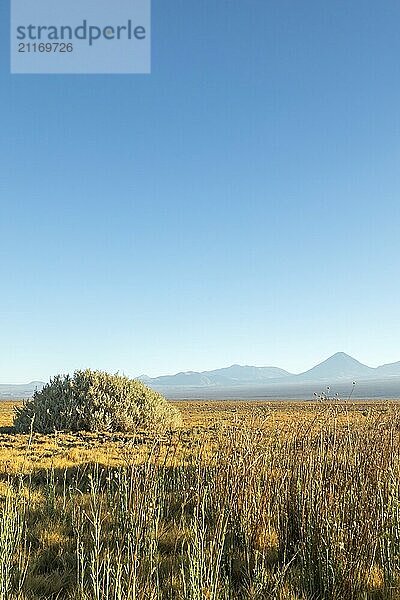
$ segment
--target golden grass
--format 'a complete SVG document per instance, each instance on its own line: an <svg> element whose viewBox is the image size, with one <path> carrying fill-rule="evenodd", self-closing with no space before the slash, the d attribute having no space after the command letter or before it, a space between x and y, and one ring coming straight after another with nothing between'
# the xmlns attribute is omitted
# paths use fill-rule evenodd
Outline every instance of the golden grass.
<svg viewBox="0 0 400 600"><path fill-rule="evenodd" d="M400 600L400 402L375 401L347 403L289 402L186 401L176 403L184 418L180 430L163 435L140 432L133 434L92 434L14 435L11 430L15 402L0 402L0 543L4 558L0 570L12 591L4 591L0 580L0 600L52 598L75 600L287 600Z"/></svg>
<svg viewBox="0 0 400 600"><path fill-rule="evenodd" d="M276 435L308 435L329 428L333 418L337 428L357 429L397 409L398 403L394 401L373 401L344 404L310 402L218 401L181 401L173 403L181 410L184 425L171 436L150 435L146 431L133 434L96 434L83 432L78 434L56 433L52 435L16 435L6 430L12 427L14 409L20 402L0 402L0 427L4 429L0 436L0 474L32 473L36 469L67 468L89 463L98 463L107 467L123 466L133 461L140 462L147 459L156 442L161 461L179 462L179 457L187 456L189 450L202 446L204 455L216 448L225 431L246 428ZM165 440L164 451L158 444Z"/></svg>

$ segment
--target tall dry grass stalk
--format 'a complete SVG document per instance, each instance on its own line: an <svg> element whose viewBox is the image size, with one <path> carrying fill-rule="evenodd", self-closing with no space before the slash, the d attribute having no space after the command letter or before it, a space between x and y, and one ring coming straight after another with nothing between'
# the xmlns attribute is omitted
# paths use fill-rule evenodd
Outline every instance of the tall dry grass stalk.
<svg viewBox="0 0 400 600"><path fill-rule="evenodd" d="M27 565L26 524L26 505L19 488L13 489L11 485L3 484L1 498L0 521L0 600L10 600L15 594L20 595L24 582Z"/></svg>

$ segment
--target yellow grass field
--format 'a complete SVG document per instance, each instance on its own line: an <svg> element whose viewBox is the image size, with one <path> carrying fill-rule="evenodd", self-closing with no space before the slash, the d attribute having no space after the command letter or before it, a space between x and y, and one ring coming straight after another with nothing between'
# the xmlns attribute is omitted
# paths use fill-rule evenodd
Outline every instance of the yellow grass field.
<svg viewBox="0 0 400 600"><path fill-rule="evenodd" d="M16 435L8 431L12 426L14 410L21 402L0 402L0 474L27 474L36 469L67 468L94 462L106 466L125 466L127 460L141 460L147 457L149 451L156 442L158 446L164 442L170 453L170 460L178 460L177 455L182 456L201 445L211 449L220 442L224 432L238 429L268 432L285 437L289 435L307 435L311 432L322 432L333 424L341 428L364 428L366 424L397 410L399 403L392 401L372 401L347 404L289 401L264 402L260 401L178 401L174 403L182 413L184 426L169 437L140 432L134 435L124 434L91 433L67 434L59 433L49 436L39 434L27 435ZM171 444L175 451L172 459Z"/></svg>
<svg viewBox="0 0 400 600"><path fill-rule="evenodd" d="M184 401L174 403L183 414L183 426L176 431L159 434L66 433L19 435L12 433L13 402L0 403L0 599L57 598L88 600L174 599L178 600L347 599L400 599L400 402L376 401L345 403Z"/></svg>

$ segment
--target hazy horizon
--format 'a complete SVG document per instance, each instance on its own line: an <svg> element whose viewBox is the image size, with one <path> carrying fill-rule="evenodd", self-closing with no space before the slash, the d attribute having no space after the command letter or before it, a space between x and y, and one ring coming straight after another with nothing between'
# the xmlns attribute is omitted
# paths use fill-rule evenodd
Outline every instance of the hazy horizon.
<svg viewBox="0 0 400 600"><path fill-rule="evenodd" d="M200 373L224 369L234 366L264 368L278 368L286 371L291 375L301 375L314 367L337 355L346 355L366 366L373 368L373 369L385 365L399 362L399 360L395 360L387 362L380 362L375 365L364 362L357 357L341 351L337 351L332 355L322 357L312 364L308 365L306 368L299 371L293 371L285 366L274 364L263 364L237 363L223 364L206 369L192 368L194 369L180 369L176 371L167 373L156 373L152 375L148 373L140 373L126 372L119 371L128 376L135 378L143 376L147 376L151 378L155 378L175 375L181 373L199 372ZM57 373L53 373L47 378L34 377L28 380L22 381L0 381L0 385L22 385L33 382L44 382L48 381L50 377ZM65 371L60 371L60 373L68 373ZM72 373L72 370L67 372Z"/></svg>

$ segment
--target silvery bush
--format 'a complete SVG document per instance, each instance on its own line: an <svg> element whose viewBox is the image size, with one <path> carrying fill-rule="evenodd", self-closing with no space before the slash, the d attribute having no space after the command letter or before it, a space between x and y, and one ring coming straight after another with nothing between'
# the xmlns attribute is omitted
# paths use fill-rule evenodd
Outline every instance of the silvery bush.
<svg viewBox="0 0 400 600"><path fill-rule="evenodd" d="M66 375L57 375L40 391L36 391L32 399L25 401L22 407L15 410L14 426L17 432L26 433L31 431L41 433L51 433L55 431L111 431L134 431L138 429L149 429L166 430L179 426L181 417L179 411L167 402L163 396L140 382L117 374L113 375L100 371L88 370L75 371L74 376Z"/></svg>

